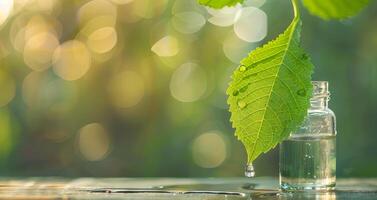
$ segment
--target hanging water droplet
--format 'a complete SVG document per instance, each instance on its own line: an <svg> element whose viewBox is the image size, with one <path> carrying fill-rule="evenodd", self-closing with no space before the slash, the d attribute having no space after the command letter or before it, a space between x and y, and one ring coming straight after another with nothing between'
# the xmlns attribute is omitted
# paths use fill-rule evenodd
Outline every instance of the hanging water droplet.
<svg viewBox="0 0 377 200"><path fill-rule="evenodd" d="M242 72L246 71L246 67L243 65L242 64L239 68L239 71Z"/></svg>
<svg viewBox="0 0 377 200"><path fill-rule="evenodd" d="M232 92L233 96L238 96L239 92L237 89L235 92L234 90L233 94Z"/></svg>
<svg viewBox="0 0 377 200"><path fill-rule="evenodd" d="M245 107L246 107L247 104L243 101L241 100L242 101L238 101L238 105L241 109Z"/></svg>
<svg viewBox="0 0 377 200"><path fill-rule="evenodd" d="M298 94L296 95L302 96L304 96L302 97L306 96L306 90L305 89L301 89L296 92Z"/></svg>
<svg viewBox="0 0 377 200"><path fill-rule="evenodd" d="M248 164L245 169L245 176L251 178L255 176L255 173L254 168L252 164Z"/></svg>

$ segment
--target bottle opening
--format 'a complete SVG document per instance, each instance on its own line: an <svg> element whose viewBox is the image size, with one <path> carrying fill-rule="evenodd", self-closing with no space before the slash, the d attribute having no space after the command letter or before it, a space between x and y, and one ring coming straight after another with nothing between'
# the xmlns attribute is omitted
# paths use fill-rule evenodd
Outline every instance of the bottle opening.
<svg viewBox="0 0 377 200"><path fill-rule="evenodd" d="M314 100L322 98L328 98L330 95L328 88L328 82L326 81L312 81L313 89L312 96L312 100Z"/></svg>

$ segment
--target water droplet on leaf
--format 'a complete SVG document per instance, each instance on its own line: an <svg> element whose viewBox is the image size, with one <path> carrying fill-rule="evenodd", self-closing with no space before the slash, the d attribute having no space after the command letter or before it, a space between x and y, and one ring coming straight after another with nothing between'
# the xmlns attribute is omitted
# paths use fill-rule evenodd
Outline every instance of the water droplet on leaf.
<svg viewBox="0 0 377 200"><path fill-rule="evenodd" d="M241 109L245 107L246 107L247 104L243 101L241 100L242 101L238 101L238 105Z"/></svg>
<svg viewBox="0 0 377 200"><path fill-rule="evenodd" d="M237 89L235 92L234 90L233 94L232 92L233 96L238 96L239 92Z"/></svg>
<svg viewBox="0 0 377 200"><path fill-rule="evenodd" d="M242 93L245 92L247 90L250 84L249 82L249 84L243 87L238 91Z"/></svg>
<svg viewBox="0 0 377 200"><path fill-rule="evenodd" d="M251 178L255 176L255 173L254 168L252 164L248 164L245 169L245 176Z"/></svg>
<svg viewBox="0 0 377 200"><path fill-rule="evenodd" d="M239 71L242 72L246 71L246 67L243 65L242 64L239 68Z"/></svg>
<svg viewBox="0 0 377 200"><path fill-rule="evenodd" d="M302 97L306 96L306 90L305 89L301 89L296 92L298 94L296 95L302 96L304 96Z"/></svg>

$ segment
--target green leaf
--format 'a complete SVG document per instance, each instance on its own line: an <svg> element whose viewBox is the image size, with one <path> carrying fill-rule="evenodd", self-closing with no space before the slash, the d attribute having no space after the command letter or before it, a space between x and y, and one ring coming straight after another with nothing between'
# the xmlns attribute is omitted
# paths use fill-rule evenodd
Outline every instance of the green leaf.
<svg viewBox="0 0 377 200"><path fill-rule="evenodd" d="M275 39L262 47L258 48L250 53L248 57L241 61L241 65L234 72L231 82L227 91L230 108L232 125L236 130L235 135L241 140L245 147L248 155L248 163L250 163L258 157L262 152L266 152L275 146L285 138L301 124L306 115L312 90L311 77L313 67L308 56L300 47L300 38L301 22L298 16L296 17L286 31Z"/></svg>
<svg viewBox="0 0 377 200"><path fill-rule="evenodd" d="M355 15L365 7L369 2L369 0L303 0L303 3L305 7L309 10L311 14L318 16L324 19L342 19L350 17Z"/></svg>
<svg viewBox="0 0 377 200"><path fill-rule="evenodd" d="M244 0L198 0L199 4L200 4L214 8L218 9L227 6L233 6L237 4L238 3L243 3Z"/></svg>

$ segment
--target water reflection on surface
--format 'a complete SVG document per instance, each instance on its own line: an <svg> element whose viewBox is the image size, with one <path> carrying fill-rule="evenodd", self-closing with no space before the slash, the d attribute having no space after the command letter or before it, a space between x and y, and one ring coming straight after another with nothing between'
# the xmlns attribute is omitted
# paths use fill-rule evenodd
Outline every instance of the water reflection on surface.
<svg viewBox="0 0 377 200"><path fill-rule="evenodd" d="M338 185L336 191L326 192L281 192L278 188L278 181L273 178L261 178L229 178L225 179L221 178L191 179L157 178L83 178L72 180L67 179L51 178L5 179L0 180L0 199L114 199L133 200L137 199L170 200L178 199L191 200L240 200L289 200L297 199L320 200L353 199L362 200L377 199L377 179L342 179L338 181Z"/></svg>

